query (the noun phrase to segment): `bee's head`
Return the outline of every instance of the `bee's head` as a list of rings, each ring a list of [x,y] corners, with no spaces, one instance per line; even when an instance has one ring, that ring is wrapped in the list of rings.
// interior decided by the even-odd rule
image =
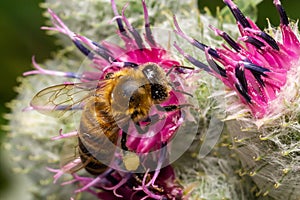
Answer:
[[[151,98],[155,101],[153,102],[157,104],[160,103],[166,100],[169,95],[169,83],[167,79],[166,74],[162,68],[156,64],[152,63],[147,63],[149,64],[144,65],[142,71],[144,72],[143,73],[149,82],[150,83],[151,93]]]

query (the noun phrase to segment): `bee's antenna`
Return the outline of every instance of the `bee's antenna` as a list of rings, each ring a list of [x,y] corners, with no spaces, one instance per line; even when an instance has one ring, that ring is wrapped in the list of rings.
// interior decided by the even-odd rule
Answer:
[[[183,94],[187,95],[191,97],[193,97],[193,95],[187,92],[180,90],[178,90],[172,87],[173,88],[175,92],[179,92]]]
[[[173,65],[166,74],[166,76],[170,76],[168,75],[173,71],[174,67],[174,65]]]
[[[176,86],[176,84],[172,83],[167,83],[172,87],[172,91],[173,89],[176,93],[177,92],[187,95],[191,97],[193,97],[193,95],[187,92],[180,90],[179,90],[175,88]]]
[[[169,75],[173,70],[173,69],[177,68],[175,69],[181,69],[181,68],[193,70],[195,69],[192,67],[181,65],[173,65],[166,74],[166,76],[170,76]],[[187,92],[180,90],[176,89],[174,84],[170,83],[169,84],[175,92],[179,92],[183,94],[187,95],[191,97],[193,97],[193,95]]]

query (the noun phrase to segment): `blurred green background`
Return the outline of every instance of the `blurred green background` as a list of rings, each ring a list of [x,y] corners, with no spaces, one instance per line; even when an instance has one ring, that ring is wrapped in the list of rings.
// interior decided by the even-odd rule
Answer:
[[[0,125],[7,123],[3,117],[3,114],[9,112],[9,108],[6,108],[5,103],[8,102],[17,95],[12,88],[18,84],[16,78],[22,75],[23,72],[31,69],[31,56],[35,54],[37,62],[41,63],[45,58],[51,58],[51,53],[56,48],[54,44],[54,38],[47,35],[40,28],[44,23],[45,19],[42,15],[43,10],[39,6],[40,0],[17,0],[3,1],[0,2],[0,25],[1,29],[0,34],[0,42],[1,46],[0,53],[1,56],[0,63],[1,70],[0,77],[1,82],[0,87]],[[259,11],[258,16],[258,23],[260,27],[264,27],[266,24],[266,20],[267,16],[271,20],[272,24],[276,25],[280,22],[275,8],[272,4],[272,0],[264,0],[258,7]],[[300,2],[295,0],[287,0],[282,2],[290,18],[295,19],[300,18],[299,13]],[[216,6],[224,7],[222,0],[199,0],[199,6],[201,11],[204,6],[208,6],[212,11],[214,13]],[[0,188],[8,187],[3,174],[3,163],[0,163]],[[0,131],[0,144],[7,133],[1,130]],[[0,162],[4,161],[1,158]]]
[[[0,78],[1,82],[0,87],[0,125],[1,127],[8,122],[2,116],[10,110],[4,104],[18,95],[15,93],[13,88],[18,84],[16,78],[21,75],[25,71],[31,69],[31,59],[32,55],[36,55],[37,62],[41,62],[45,59],[51,57],[51,52],[55,49],[54,42],[54,38],[46,35],[44,31],[40,30],[40,28],[44,23],[45,19],[42,15],[42,10],[39,6],[41,0],[11,0],[7,1],[3,0],[0,3],[0,29],[1,27],[0,36],[0,70],[1,68]],[[1,158],[2,154],[0,152],[0,192],[9,186],[7,178],[4,174],[8,172],[7,167],[3,161],[5,160]],[[2,149],[2,142],[7,133],[0,128],[0,149]]]
[[[0,75],[1,84],[0,85],[1,105],[0,109],[1,115],[1,124],[5,123],[5,121],[2,117],[3,113],[8,111],[4,103],[9,101],[16,96],[12,88],[17,85],[16,77],[21,76],[24,71],[31,69],[31,59],[32,55],[36,55],[36,58],[39,62],[46,58],[50,58],[51,52],[54,48],[53,38],[46,35],[44,31],[40,30],[40,26],[44,24],[45,19],[42,15],[42,9],[40,9],[39,4],[42,0],[12,0],[8,1],[0,1],[0,25],[1,29],[0,34],[0,42],[1,46],[0,53],[1,58],[0,61],[0,65],[2,72]],[[3,132],[0,136],[1,138],[4,136]]]

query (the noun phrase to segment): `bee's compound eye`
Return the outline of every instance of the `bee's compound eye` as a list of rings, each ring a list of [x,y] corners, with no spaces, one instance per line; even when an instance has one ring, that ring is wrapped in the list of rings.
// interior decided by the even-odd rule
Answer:
[[[168,93],[167,92],[166,87],[160,84],[151,84],[151,93],[152,99],[159,101],[163,101],[168,97]]]
[[[114,73],[110,72],[105,75],[105,79],[109,79],[112,78]]]

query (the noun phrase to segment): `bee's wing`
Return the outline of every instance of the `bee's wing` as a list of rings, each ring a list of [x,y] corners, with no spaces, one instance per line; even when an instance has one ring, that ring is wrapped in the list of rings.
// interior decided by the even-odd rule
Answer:
[[[50,116],[59,117],[63,115],[67,111],[81,110],[84,105],[86,100],[94,93],[97,88],[101,85],[99,81],[92,81],[94,82],[78,83],[69,83],[52,86],[44,89],[39,92],[35,95],[29,105],[35,110],[43,114],[50,115]]]

